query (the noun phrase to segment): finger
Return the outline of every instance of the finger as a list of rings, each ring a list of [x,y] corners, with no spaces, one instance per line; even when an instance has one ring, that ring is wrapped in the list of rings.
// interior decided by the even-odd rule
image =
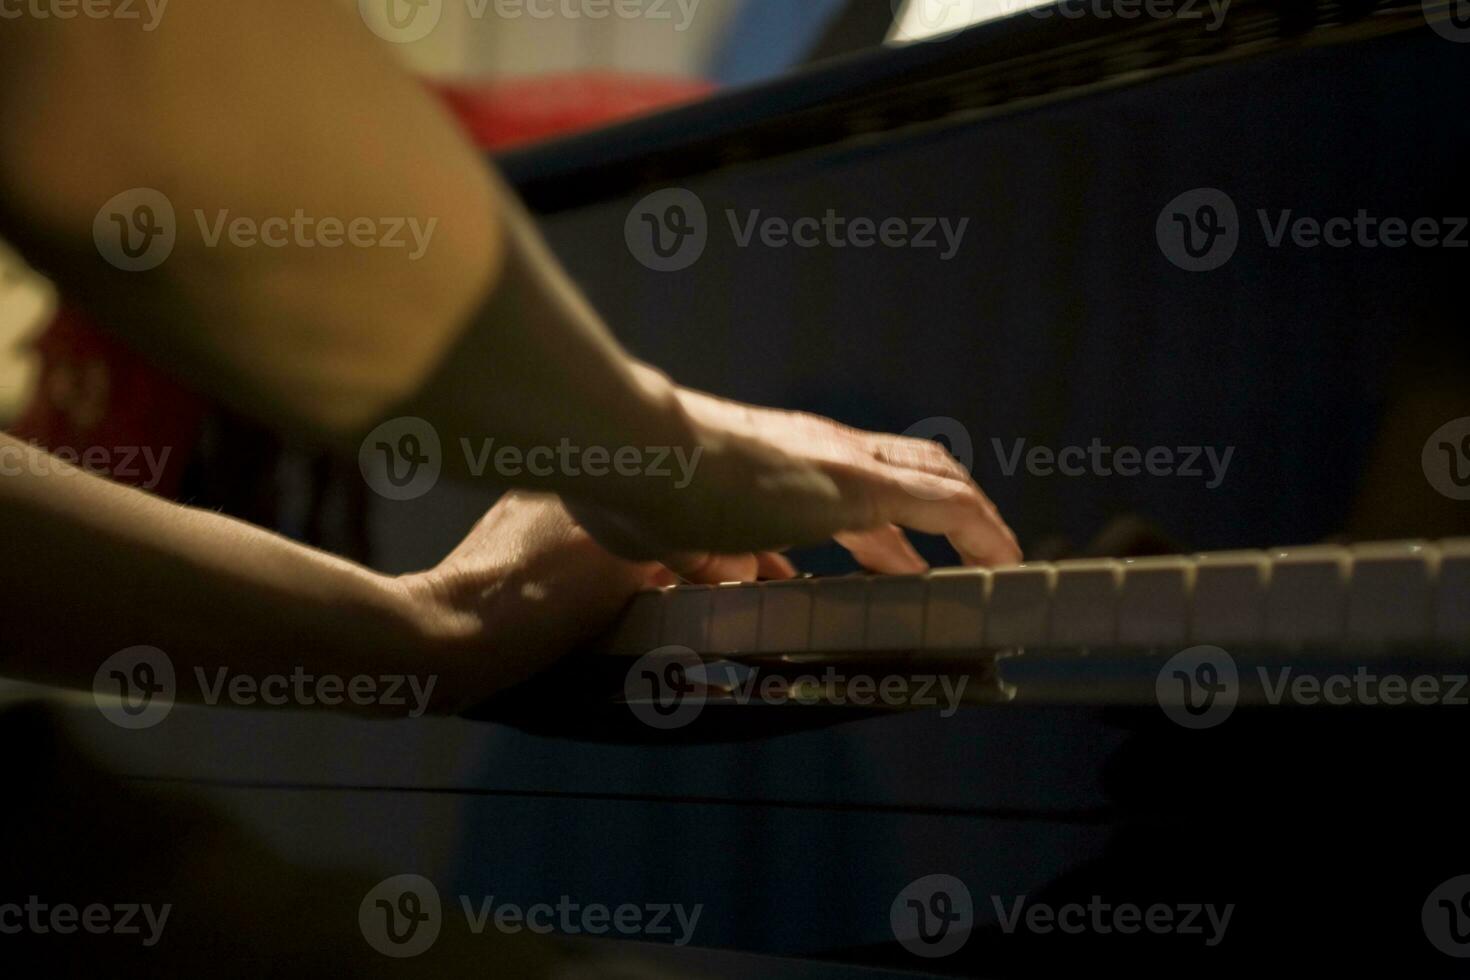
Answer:
[[[800,573],[791,561],[783,555],[775,552],[762,552],[756,556],[758,564],[758,579],[769,581],[782,581],[797,578]]]
[[[665,558],[664,564],[688,583],[714,585],[731,582],[749,583],[757,581],[758,561],[756,554],[720,555],[709,553],[694,553],[680,552]]]
[[[663,564],[653,563],[645,573],[644,589],[659,589],[679,584],[679,577]]]
[[[879,481],[874,488],[876,508],[880,516],[902,526],[927,533],[944,534],[967,564],[982,566],[1018,563],[1022,558],[1021,550],[1014,534],[1001,518],[993,504],[979,489],[971,484],[910,470],[891,470],[890,479]]]
[[[868,570],[882,574],[921,574],[928,570],[929,566],[916,551],[902,530],[897,526],[891,524],[881,527],[862,531],[838,533],[834,538],[852,554],[854,558]]]

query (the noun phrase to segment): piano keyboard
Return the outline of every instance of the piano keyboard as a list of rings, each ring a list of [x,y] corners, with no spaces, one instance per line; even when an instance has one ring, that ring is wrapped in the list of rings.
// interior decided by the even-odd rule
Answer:
[[[682,586],[637,595],[607,644],[608,655],[637,658],[666,647],[682,647],[702,656],[797,662],[859,657],[952,660],[958,657],[1039,650],[1084,651],[1112,648],[1160,650],[1199,646],[1291,648],[1470,645],[1470,538],[1433,543],[1417,541],[1208,553],[1187,556],[1063,561],[992,569],[945,569],[914,577],[855,577],[717,586]]]

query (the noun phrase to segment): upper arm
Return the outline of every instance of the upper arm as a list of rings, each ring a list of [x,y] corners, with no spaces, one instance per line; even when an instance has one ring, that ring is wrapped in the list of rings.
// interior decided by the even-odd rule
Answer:
[[[348,432],[414,390],[447,350],[497,275],[500,245],[495,189],[486,165],[420,83],[401,71],[352,12],[329,0],[174,0],[154,32],[117,19],[0,21],[0,232],[38,260],[68,294],[88,302],[104,321],[130,334],[140,346],[196,374],[238,408],[327,433]],[[133,187],[158,190],[170,206],[177,239],[166,261],[150,272],[125,272],[108,265],[93,242],[93,226],[103,205]],[[272,220],[293,222],[267,245],[257,233]],[[330,230],[356,221],[365,232],[354,245]],[[429,237],[420,255],[409,222]]]

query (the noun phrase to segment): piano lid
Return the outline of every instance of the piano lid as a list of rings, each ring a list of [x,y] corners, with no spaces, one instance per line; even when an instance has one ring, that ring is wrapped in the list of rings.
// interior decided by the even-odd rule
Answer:
[[[1043,5],[930,41],[860,52],[764,84],[734,89],[693,105],[504,154],[497,162],[535,211],[549,214],[653,188],[739,164],[873,139],[893,131],[968,123],[1000,113],[1222,62],[1315,44],[1336,43],[1424,27],[1435,7],[1411,0],[1234,0],[1223,20],[1181,13],[1160,19],[1099,16],[1088,5],[1068,0],[1068,16],[1057,16],[1054,5]]]

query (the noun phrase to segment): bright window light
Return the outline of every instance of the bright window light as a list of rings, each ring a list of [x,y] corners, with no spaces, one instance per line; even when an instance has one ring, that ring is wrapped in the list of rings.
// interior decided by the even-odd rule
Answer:
[[[1021,11],[1045,5],[1054,0],[904,0],[889,39],[891,43],[903,43],[924,40],[947,35],[979,23],[1008,16]]]

